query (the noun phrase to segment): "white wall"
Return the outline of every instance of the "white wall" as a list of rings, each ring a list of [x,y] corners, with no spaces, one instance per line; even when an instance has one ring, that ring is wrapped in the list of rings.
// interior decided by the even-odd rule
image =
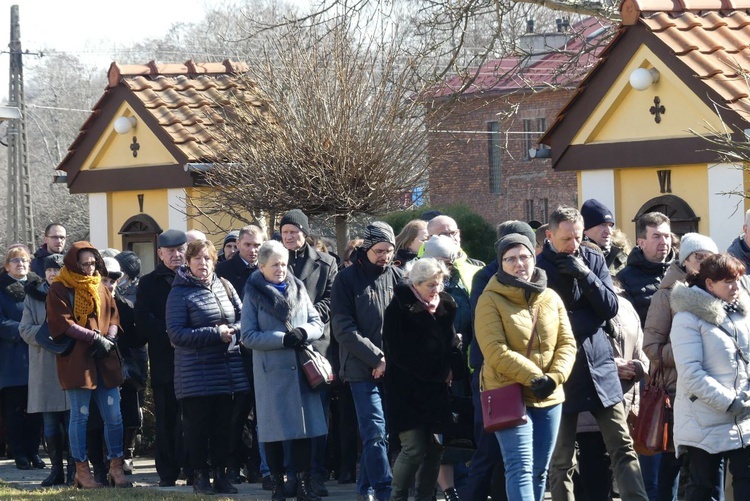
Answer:
[[[708,167],[709,221],[708,234],[717,244],[720,251],[725,251],[733,239],[741,233],[744,222],[744,198],[739,195],[729,195],[721,193],[736,192],[740,193],[744,192],[743,185],[743,172],[741,164],[713,164]]]
[[[169,229],[175,229],[187,232],[187,222],[185,214],[186,212],[185,193],[183,189],[168,189],[167,195],[168,211],[168,219]],[[164,228],[165,231],[168,228]]]
[[[614,170],[587,170],[581,172],[581,196],[578,209],[586,200],[594,198],[609,208],[615,218],[616,226],[622,228],[624,222],[618,221],[615,206],[615,191]]]
[[[102,249],[110,247],[108,240],[109,229],[108,226],[108,214],[107,193],[91,193],[87,195],[89,200],[90,241],[95,248]]]

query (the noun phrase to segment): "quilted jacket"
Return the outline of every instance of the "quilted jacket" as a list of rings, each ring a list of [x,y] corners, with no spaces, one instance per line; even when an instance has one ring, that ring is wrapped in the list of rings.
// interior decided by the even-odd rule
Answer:
[[[701,289],[678,283],[674,287],[671,297],[672,308],[677,312],[673,320],[671,335],[673,352],[678,374],[674,412],[674,440],[678,456],[686,451],[686,446],[696,447],[713,454],[745,447],[750,443],[750,419],[740,420],[727,410],[740,393],[750,391],[750,371],[747,362],[743,361],[737,346],[742,349],[747,357],[750,351],[750,301],[744,291],[740,296],[738,311],[728,314],[723,307],[723,302]],[[735,337],[736,345],[731,336],[719,327],[720,325]]]

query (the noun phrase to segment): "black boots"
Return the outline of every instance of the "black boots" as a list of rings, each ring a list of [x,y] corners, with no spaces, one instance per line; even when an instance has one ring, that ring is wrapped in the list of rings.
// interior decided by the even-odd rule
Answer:
[[[63,464],[63,450],[62,452],[63,438],[60,434],[55,436],[47,438],[47,449],[50,456],[51,463],[51,471],[47,478],[41,482],[41,486],[46,487],[57,485],[61,485],[65,483],[65,470]]]
[[[214,469],[214,476],[213,489],[215,493],[220,494],[235,494],[239,492],[226,477],[225,468],[222,467]]]
[[[193,478],[193,490],[195,494],[204,495],[214,495],[214,490],[210,482],[209,474],[208,470],[195,470]]]
[[[296,501],[321,501],[321,498],[312,490],[312,482],[310,472],[299,472],[297,475],[297,484]]]
[[[284,475],[274,475],[271,477],[272,485],[272,501],[286,501],[286,496],[284,490]]]
[[[458,494],[455,488],[451,487],[452,488],[449,488],[444,491],[444,495],[445,501],[460,501]]]

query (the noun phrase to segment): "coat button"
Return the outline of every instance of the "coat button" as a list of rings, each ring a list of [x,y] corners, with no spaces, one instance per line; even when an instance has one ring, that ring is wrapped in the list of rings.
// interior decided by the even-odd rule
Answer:
[[[296,366],[291,366],[291,370],[296,370]]]

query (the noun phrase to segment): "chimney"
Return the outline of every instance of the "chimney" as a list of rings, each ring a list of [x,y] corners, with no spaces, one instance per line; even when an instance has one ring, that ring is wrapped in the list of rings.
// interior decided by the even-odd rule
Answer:
[[[565,32],[569,27],[569,22],[567,18],[556,19],[557,31],[549,33],[534,33],[534,21],[531,19],[527,20],[527,30],[525,34],[521,35],[518,45],[523,62],[524,67],[530,66],[541,59],[546,55],[562,48],[566,45],[569,37]]]
[[[534,33],[534,20],[532,19],[528,19],[527,22],[526,32],[527,34]]]
[[[557,18],[556,21],[557,33],[562,33],[562,20],[561,18]]]

